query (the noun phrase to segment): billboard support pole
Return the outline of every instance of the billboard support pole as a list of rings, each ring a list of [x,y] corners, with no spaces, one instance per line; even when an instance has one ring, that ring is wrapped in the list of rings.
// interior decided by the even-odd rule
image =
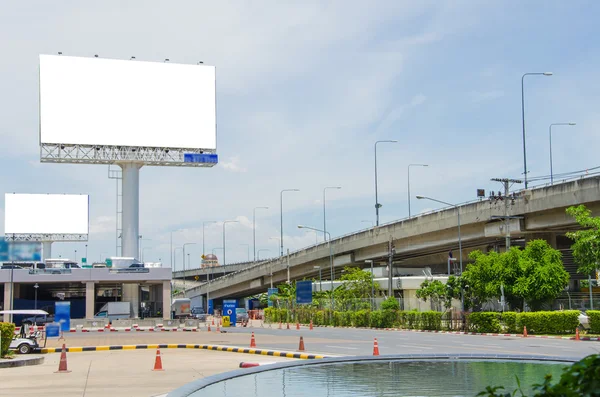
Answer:
[[[144,164],[133,162],[118,163],[122,170],[122,256],[129,257],[137,258],[139,251],[139,171]],[[124,284],[122,289],[123,293],[123,301],[131,303],[134,318],[137,318],[139,314],[139,289],[137,284]]]
[[[52,258],[51,248],[52,244],[52,241],[42,241],[42,249],[43,261],[45,262],[47,259]]]

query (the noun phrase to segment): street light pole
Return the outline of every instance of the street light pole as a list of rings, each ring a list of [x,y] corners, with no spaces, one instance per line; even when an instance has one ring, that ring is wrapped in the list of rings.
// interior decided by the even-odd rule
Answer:
[[[176,269],[176,253],[178,249],[180,250],[184,248],[182,247],[175,247],[174,250],[174,258],[173,256],[174,261],[173,264],[174,268],[173,266],[173,271],[177,270]]]
[[[411,204],[410,185],[410,167],[413,166],[428,167],[428,164],[409,164],[408,167],[408,210],[409,218],[411,218]]]
[[[271,261],[270,270],[270,288],[273,288],[273,278],[272,267],[272,263]],[[257,257],[260,262],[260,252],[263,251],[271,251],[268,249],[259,249],[257,252]]]
[[[184,243],[183,246],[183,276],[184,292],[186,288],[185,282],[186,278],[185,273],[186,268],[185,257],[186,257],[185,250],[186,245],[196,245],[196,243]]]
[[[375,300],[374,293],[374,272],[373,265],[374,261],[372,260],[365,260],[365,263],[370,263],[371,271],[371,310],[375,310],[374,307],[374,298]]]
[[[331,290],[331,309],[334,310],[334,305],[335,303],[333,291],[333,284],[335,276],[333,264],[333,255],[331,243],[331,240],[329,232],[315,228],[307,226],[302,225],[298,225],[298,228],[303,229],[301,228],[307,229],[314,230],[318,232],[321,232],[328,235],[328,239],[327,240],[329,248],[330,263],[331,285],[330,292]]]
[[[319,271],[319,292],[322,292],[322,275],[321,266],[315,266],[312,268],[320,270]]]
[[[462,275],[463,266],[462,253],[461,228],[460,230],[461,223],[460,220],[460,211],[459,206],[446,202],[428,197],[422,196],[416,196],[417,199],[425,199],[436,202],[446,205],[451,206],[455,208],[457,212],[458,230],[459,257],[460,269]]]
[[[325,187],[323,190],[323,220],[324,226],[323,230],[326,231],[326,190],[329,189],[341,189],[341,187],[337,186],[328,186],[330,187]],[[324,242],[325,240],[325,232],[323,236],[324,238]]]
[[[283,193],[286,192],[299,191],[299,189],[285,189],[280,192],[280,256],[283,256],[283,208],[282,210],[283,202]]]
[[[375,202],[376,214],[376,225],[379,226],[379,209],[381,206],[378,201],[378,184],[377,161],[377,144],[380,143],[396,143],[399,141],[395,140],[381,140],[375,142],[374,147],[375,156],[374,160],[375,178],[375,198],[376,204]]]
[[[227,220],[223,222],[223,265],[226,265],[226,239],[225,235],[226,235],[225,231],[225,227],[227,223],[238,223],[238,221],[228,220]]]
[[[553,72],[537,72],[533,73],[527,73],[523,74],[521,83],[522,93],[522,129],[523,149],[524,171],[524,178],[525,190],[528,186],[527,175],[526,146],[525,122],[525,118],[524,95],[524,78],[529,75],[535,75],[552,76]]]
[[[34,309],[37,310],[37,293],[39,286],[37,282],[34,286],[35,292],[35,298]]]
[[[202,255],[205,255],[205,228],[206,224],[214,223],[218,223],[215,221],[205,221],[203,222],[202,235]]]
[[[549,139],[550,159],[550,167],[551,185],[553,185],[553,170],[552,149],[552,126],[573,126],[577,124],[574,122],[570,122],[568,123],[556,123],[550,124],[549,129]]]

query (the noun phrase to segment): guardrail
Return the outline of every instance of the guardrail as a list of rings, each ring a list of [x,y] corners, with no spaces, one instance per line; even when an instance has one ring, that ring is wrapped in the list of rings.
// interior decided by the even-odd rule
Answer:
[[[29,274],[70,274],[72,273],[72,269],[52,268],[48,268],[50,269],[29,269]]]

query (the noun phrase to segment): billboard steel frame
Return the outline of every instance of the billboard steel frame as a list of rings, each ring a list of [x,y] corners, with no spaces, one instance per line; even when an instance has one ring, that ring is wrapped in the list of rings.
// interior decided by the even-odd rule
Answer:
[[[40,143],[40,160],[44,163],[100,164],[115,164],[119,162],[143,162],[144,165],[153,166],[203,167],[213,167],[217,163],[184,162],[184,154],[216,154],[216,149],[211,149],[207,150],[187,148],[168,148],[125,146],[83,145],[56,144]]]

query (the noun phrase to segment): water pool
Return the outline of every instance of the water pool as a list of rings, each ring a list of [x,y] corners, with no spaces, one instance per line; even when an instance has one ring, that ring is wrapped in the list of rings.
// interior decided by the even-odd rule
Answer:
[[[239,397],[280,396],[284,397],[317,396],[343,397],[360,396],[473,396],[482,391],[489,385],[505,385],[505,391],[513,391],[517,386],[515,375],[519,377],[522,389],[526,393],[530,391],[532,385],[543,381],[544,375],[551,373],[556,380],[568,362],[529,358],[472,358],[454,357],[425,359],[416,357],[406,358],[381,356],[376,358],[334,360],[328,359],[316,362],[265,366],[228,373],[204,379],[172,392],[168,396],[213,397]]]

